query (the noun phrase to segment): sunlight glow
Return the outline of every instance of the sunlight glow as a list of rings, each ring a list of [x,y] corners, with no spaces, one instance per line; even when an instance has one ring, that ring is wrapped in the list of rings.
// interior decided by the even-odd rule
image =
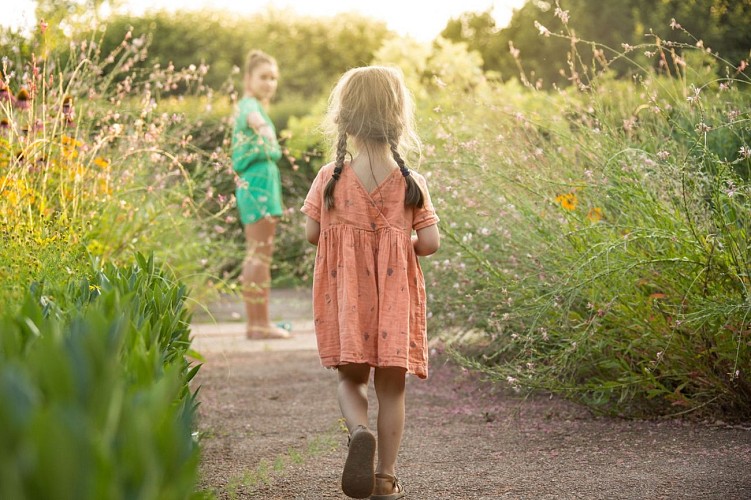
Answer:
[[[506,26],[510,19],[514,9],[519,9],[526,0],[463,0],[459,2],[439,2],[392,0],[349,0],[345,2],[337,0],[278,0],[274,1],[222,0],[123,0],[121,11],[140,14],[150,10],[196,10],[208,8],[222,10],[241,15],[262,11],[269,8],[280,9],[289,9],[303,15],[331,17],[343,12],[353,12],[385,21],[388,27],[399,34],[411,36],[420,41],[429,41],[435,38],[446,25],[448,20],[465,12],[491,10],[500,28]],[[0,25],[17,29],[28,29],[36,24],[33,0],[16,0],[5,6]]]

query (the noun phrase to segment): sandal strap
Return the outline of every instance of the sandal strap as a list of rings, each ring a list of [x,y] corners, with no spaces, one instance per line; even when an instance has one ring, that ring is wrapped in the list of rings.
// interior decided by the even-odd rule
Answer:
[[[348,440],[347,445],[349,448],[352,438],[352,437],[357,431],[362,430],[367,430],[369,429],[365,426],[360,424],[348,435]]]
[[[404,488],[400,480],[400,479],[395,477],[394,480],[394,487],[396,491],[394,492],[398,493],[402,493],[404,492]]]
[[[399,493],[403,492],[403,486],[399,478],[393,475],[381,473],[375,473],[376,480],[388,480],[393,486],[395,490],[394,493]]]

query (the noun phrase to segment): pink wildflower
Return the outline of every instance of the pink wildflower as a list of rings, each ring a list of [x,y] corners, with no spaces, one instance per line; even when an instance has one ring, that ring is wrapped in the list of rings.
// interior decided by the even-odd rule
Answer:
[[[65,96],[63,100],[62,107],[62,111],[65,116],[72,116],[73,112],[73,98],[69,96]]]
[[[18,93],[16,97],[15,105],[18,109],[25,110],[29,109],[30,105],[30,97],[28,91],[25,89],[21,89]]]
[[[10,101],[12,102],[14,98],[10,91],[8,87],[2,79],[0,79],[0,102],[6,101]]]
[[[563,24],[568,24],[569,18],[569,11],[567,10],[565,11],[558,7],[555,10],[555,16],[560,18]]]

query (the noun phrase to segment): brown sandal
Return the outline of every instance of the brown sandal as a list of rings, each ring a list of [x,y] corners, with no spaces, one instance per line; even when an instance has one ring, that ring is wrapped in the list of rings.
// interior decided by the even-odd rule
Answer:
[[[342,475],[342,490],[349,497],[360,499],[366,498],[372,494],[375,485],[374,460],[376,445],[375,437],[365,426],[359,425],[352,433],[349,440],[349,448]]]
[[[397,500],[405,497],[405,490],[399,479],[394,476],[387,474],[381,474],[379,473],[375,475],[376,487],[375,489],[379,491],[391,490],[391,493],[385,494],[374,494],[370,496],[370,500]]]

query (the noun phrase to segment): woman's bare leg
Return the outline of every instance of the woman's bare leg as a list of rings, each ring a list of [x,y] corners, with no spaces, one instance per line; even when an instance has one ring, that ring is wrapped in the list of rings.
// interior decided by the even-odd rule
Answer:
[[[242,271],[242,292],[245,305],[247,321],[246,335],[250,338],[289,338],[289,333],[282,329],[270,324],[268,308],[270,281],[271,281],[270,268],[273,252],[274,238],[276,226],[276,219],[267,217],[244,227],[247,248]]]

